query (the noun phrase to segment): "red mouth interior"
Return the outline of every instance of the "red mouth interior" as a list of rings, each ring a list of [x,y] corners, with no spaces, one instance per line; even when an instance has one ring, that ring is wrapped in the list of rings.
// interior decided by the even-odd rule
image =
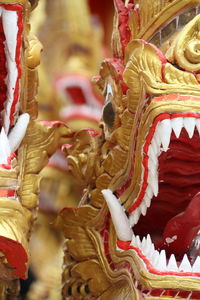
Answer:
[[[79,105],[86,104],[86,101],[85,96],[81,88],[77,86],[70,86],[72,87],[67,87],[66,92],[67,90],[67,94],[71,97],[70,98],[73,100],[74,104]]]
[[[159,158],[159,193],[157,197],[153,197],[151,205],[147,212],[146,216],[141,216],[138,224],[134,226],[134,233],[142,237],[150,234],[155,245],[158,250],[165,249],[168,256],[172,253],[176,255],[177,260],[180,260],[184,254],[188,252],[195,237],[200,229],[200,196],[196,194],[200,191],[200,138],[196,128],[192,139],[190,139],[185,129],[182,129],[181,134],[178,140],[173,132],[172,134],[168,152],[162,152]],[[174,241],[166,244],[166,238],[172,238],[175,237]]]

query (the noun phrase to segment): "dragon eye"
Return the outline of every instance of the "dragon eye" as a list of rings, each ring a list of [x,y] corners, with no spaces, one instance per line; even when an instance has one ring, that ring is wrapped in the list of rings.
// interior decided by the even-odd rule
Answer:
[[[113,91],[112,87],[110,83],[108,83],[106,87],[106,91],[104,95],[105,95],[105,104],[103,110],[103,119],[107,126],[110,128],[114,125],[115,116],[115,112],[111,100],[112,102],[113,95]]]
[[[106,124],[109,128],[113,127],[115,118],[115,112],[113,108],[112,103],[113,102],[109,101],[105,104],[103,111],[103,119]]]

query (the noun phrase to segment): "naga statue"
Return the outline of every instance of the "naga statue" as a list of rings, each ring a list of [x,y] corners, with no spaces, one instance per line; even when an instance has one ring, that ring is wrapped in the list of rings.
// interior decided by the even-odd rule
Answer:
[[[36,217],[38,203],[39,173],[48,162],[49,157],[55,152],[60,143],[66,143],[66,137],[71,135],[71,130],[60,122],[44,122],[36,120],[38,111],[36,98],[38,81],[36,68],[40,60],[41,45],[35,37],[31,34],[30,29],[29,18],[31,10],[37,5],[37,1],[19,0],[1,0],[0,5],[0,80],[1,84],[0,93],[0,192],[0,300],[13,299],[18,299],[19,291],[18,279],[26,279],[29,265],[29,241],[33,223]]]
[[[63,299],[134,300],[149,299],[200,299],[200,169],[199,164],[200,134],[200,29],[199,0],[135,0],[131,1],[115,0],[115,12],[112,45],[114,57],[103,61],[97,83],[105,98],[102,120],[99,131],[88,129],[77,131],[69,144],[63,146],[63,151],[68,154],[68,163],[77,180],[86,186],[78,208],[64,208],[55,223],[63,231],[65,238],[64,251],[65,249],[63,280]]]

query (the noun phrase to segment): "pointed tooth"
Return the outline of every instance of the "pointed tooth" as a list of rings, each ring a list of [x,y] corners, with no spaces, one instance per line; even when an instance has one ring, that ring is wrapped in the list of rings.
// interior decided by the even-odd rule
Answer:
[[[199,134],[200,136],[200,119],[196,119],[196,126]]]
[[[141,247],[141,243],[140,238],[137,234],[136,239],[136,247],[140,249]]]
[[[146,240],[146,245],[144,251],[143,251],[145,256],[148,257],[151,251],[152,242],[151,241],[150,235],[148,233]]]
[[[152,163],[155,165],[159,164],[158,163],[157,155],[155,153],[153,149],[152,145],[150,145],[148,151],[149,161],[151,158]]]
[[[158,194],[158,180],[157,176],[154,176],[150,173],[152,172],[149,172],[148,177],[148,183],[151,187],[154,195],[155,195],[156,198]]]
[[[159,256],[160,256],[158,251],[156,249],[153,254],[152,260],[152,264],[154,268],[158,268],[157,267],[159,260]]]
[[[152,242],[150,234],[148,234],[147,237],[147,242],[150,246],[152,243]]]
[[[133,232],[132,231],[129,220],[124,211],[124,210],[119,201],[112,192],[112,191],[108,189],[106,190],[102,190],[102,193],[108,206],[116,232],[119,239],[119,240],[124,241],[131,241],[132,239]],[[119,221],[120,219],[120,223]]]
[[[187,117],[183,118],[183,120],[184,126],[187,132],[189,137],[192,138],[194,133],[195,125],[195,119],[192,117]]]
[[[144,253],[144,252],[146,248],[146,239],[147,238],[143,237],[141,245],[141,249],[143,253]]]
[[[148,257],[149,261],[152,261],[154,255],[155,249],[154,244],[153,244],[150,236],[148,233],[147,238],[147,244],[146,242],[147,246],[145,255]]]
[[[5,133],[3,126],[0,134],[0,164],[7,164],[7,160],[11,153],[9,142],[6,134]]]
[[[192,271],[191,265],[188,259],[187,254],[185,254],[181,263],[179,267],[179,271],[190,272]]]
[[[151,200],[153,196],[153,192],[151,186],[148,185],[148,186],[145,193]]]
[[[19,117],[16,124],[12,130],[11,131],[8,137],[9,143],[10,144],[11,152],[15,152],[18,148],[22,141],[25,135],[29,122],[30,118],[29,114],[25,113],[20,116]]]
[[[200,256],[197,256],[197,257],[192,267],[192,271],[195,273],[200,273]]]
[[[159,133],[161,141],[163,147],[163,151],[167,152],[170,143],[171,133],[172,132],[171,121],[170,119],[166,119],[160,122]]]
[[[153,242],[150,247],[148,255],[148,259],[152,262],[154,255],[155,249],[155,245],[154,247]]]
[[[17,24],[18,20],[18,16],[16,11],[14,11],[3,9],[2,18],[2,22],[5,35],[6,39],[6,44],[10,58],[13,61],[15,61],[16,50],[17,42],[18,26]]]
[[[160,134],[160,126],[161,126],[160,122],[159,122],[156,127],[156,129],[154,135],[154,139],[157,146],[158,152],[159,154],[160,150],[161,141]]]
[[[170,257],[167,268],[168,271],[177,272],[178,270],[178,268],[175,256],[174,255],[173,253]]]
[[[160,150],[160,148],[157,144],[155,140],[155,138],[153,138],[151,142],[151,145],[153,149],[153,152],[157,157]]]
[[[134,234],[132,236],[132,240],[130,245],[134,247],[136,246],[136,238]]]
[[[158,167],[158,162],[156,157],[156,161],[152,160],[151,156],[148,160],[148,168],[149,170],[154,176],[158,174],[158,169],[157,171]]]
[[[158,262],[157,267],[158,270],[162,271],[166,271],[166,267],[167,269],[166,265],[167,263],[166,258],[166,254],[165,250],[162,250],[160,253]]]
[[[171,125],[176,137],[179,138],[180,136],[181,131],[183,127],[183,118],[181,117],[177,117],[179,118],[175,118],[171,120]]]
[[[139,208],[136,209],[130,214],[129,219],[131,227],[137,224],[141,213]]]
[[[151,205],[151,198],[149,198],[149,196],[145,194],[143,201],[144,201],[148,209]]]
[[[144,216],[145,216],[147,211],[147,207],[144,202],[140,205],[141,214]]]

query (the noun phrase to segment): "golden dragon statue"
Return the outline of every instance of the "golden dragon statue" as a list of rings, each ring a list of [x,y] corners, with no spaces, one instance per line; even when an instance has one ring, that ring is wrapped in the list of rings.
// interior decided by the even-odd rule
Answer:
[[[115,0],[115,14],[112,44],[114,57],[103,61],[97,83],[105,97],[105,103],[99,131],[84,129],[75,134],[70,146],[66,144],[63,149],[68,155],[68,163],[77,180],[85,184],[85,190],[78,208],[66,208],[61,211],[56,223],[65,235],[65,251],[62,294],[64,299],[132,300],[151,299],[200,299],[200,229],[199,158],[200,110],[200,30],[199,0],[135,0],[131,1]]]
[[[49,157],[57,150],[59,143],[66,142],[66,137],[71,135],[71,131],[65,125],[60,122],[44,122],[36,120],[38,111],[36,97],[38,81],[37,74],[37,68],[39,61],[41,45],[35,37],[31,34],[30,29],[29,18],[31,10],[37,5],[37,1],[19,0],[1,0],[0,5],[0,53],[1,57],[0,62],[0,128],[1,126],[0,135],[0,299],[4,300],[9,299],[18,299],[19,292],[18,279],[26,279],[29,265],[29,247],[28,245],[33,223],[36,217],[38,203],[39,173],[48,162]]]

